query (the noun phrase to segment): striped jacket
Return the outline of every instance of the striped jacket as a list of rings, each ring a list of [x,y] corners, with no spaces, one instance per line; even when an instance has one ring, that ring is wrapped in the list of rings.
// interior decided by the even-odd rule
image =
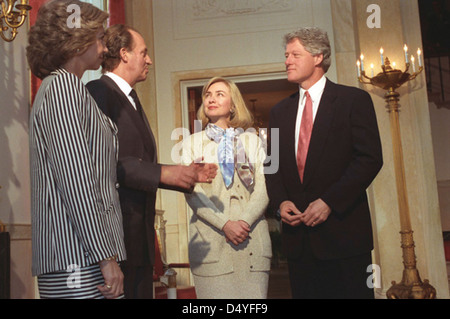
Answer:
[[[85,267],[117,254],[118,261],[126,259],[123,237],[123,224],[116,184],[116,167],[118,150],[117,127],[100,110],[80,79],[63,69],[58,69],[44,80],[37,94],[30,117],[31,200],[32,222],[32,272],[34,276],[57,271],[66,271],[69,266]]]

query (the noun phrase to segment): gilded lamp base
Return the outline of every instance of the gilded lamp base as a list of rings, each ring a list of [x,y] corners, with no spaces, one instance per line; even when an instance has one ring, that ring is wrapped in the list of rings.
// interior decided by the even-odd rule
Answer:
[[[388,289],[386,294],[388,299],[436,299],[436,291],[434,287],[430,285],[428,280],[422,281],[420,277],[419,272],[416,267],[415,248],[413,237],[413,230],[400,231],[401,237],[401,245],[403,253],[403,266],[404,264],[403,274],[401,282],[397,284],[395,281],[392,281],[392,287]]]
[[[395,281],[392,281],[392,287],[388,290],[386,294],[388,299],[436,299],[436,289],[430,285],[428,280],[426,279],[422,282],[418,273],[417,269],[404,269],[403,274],[403,278],[401,282],[397,284]]]

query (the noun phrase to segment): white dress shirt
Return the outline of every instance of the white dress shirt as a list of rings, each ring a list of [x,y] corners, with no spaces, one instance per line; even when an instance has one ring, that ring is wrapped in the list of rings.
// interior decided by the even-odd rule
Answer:
[[[134,89],[129,85],[129,83],[119,76],[118,75],[111,72],[106,72],[105,75],[109,77],[117,84],[121,91],[125,94],[135,110],[137,110],[136,105],[134,99],[130,96],[130,92]]]
[[[326,82],[326,78],[324,74],[321,79],[316,82],[308,91],[311,97],[313,105],[313,122],[316,116],[321,99],[325,86]],[[296,121],[295,132],[295,157],[298,150],[298,143],[300,128],[303,112],[305,106],[306,100],[305,90],[303,88],[299,87],[300,92],[299,103]]]

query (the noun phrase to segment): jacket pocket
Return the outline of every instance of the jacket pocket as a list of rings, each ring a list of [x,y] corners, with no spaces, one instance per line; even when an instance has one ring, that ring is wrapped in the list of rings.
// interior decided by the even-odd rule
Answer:
[[[223,236],[215,230],[210,227],[206,225],[195,223],[197,224],[191,224],[190,230],[191,232],[191,236],[189,244],[189,256],[191,267],[194,269],[202,264],[217,263],[219,260],[221,253],[223,249],[223,244],[224,240],[222,238]]]
[[[250,265],[250,270],[251,272],[260,271],[270,271],[271,263],[271,259],[270,257],[260,256],[252,256],[250,259],[251,267]]]

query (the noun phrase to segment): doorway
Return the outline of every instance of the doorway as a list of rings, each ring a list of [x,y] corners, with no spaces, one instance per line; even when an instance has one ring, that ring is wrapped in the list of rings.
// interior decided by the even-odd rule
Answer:
[[[268,128],[269,122],[269,116],[271,108],[283,99],[298,91],[298,85],[288,82],[284,71],[278,73],[273,73],[252,75],[230,76],[224,76],[224,78],[231,80],[237,85],[243,97],[247,107],[254,117],[255,121],[254,125],[256,129],[261,128]],[[198,110],[202,102],[202,90],[204,85],[211,78],[202,78],[204,79],[187,80],[180,83],[182,107],[182,126],[189,129],[193,134],[194,130],[194,122]]]

